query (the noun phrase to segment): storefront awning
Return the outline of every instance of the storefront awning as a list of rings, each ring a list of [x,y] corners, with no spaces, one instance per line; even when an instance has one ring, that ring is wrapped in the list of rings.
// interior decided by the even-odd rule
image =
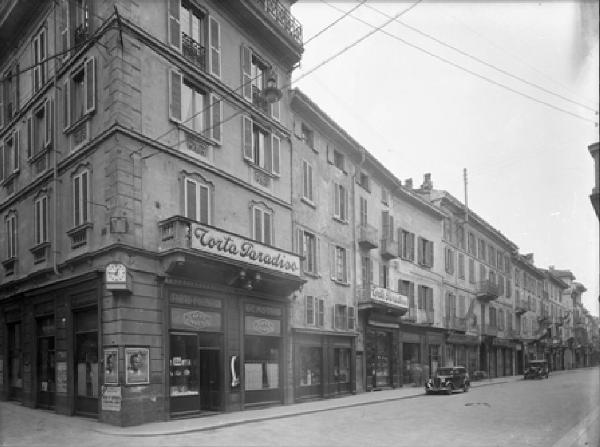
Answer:
[[[450,344],[469,345],[479,345],[480,341],[478,336],[467,335],[461,334],[450,334],[445,342]]]

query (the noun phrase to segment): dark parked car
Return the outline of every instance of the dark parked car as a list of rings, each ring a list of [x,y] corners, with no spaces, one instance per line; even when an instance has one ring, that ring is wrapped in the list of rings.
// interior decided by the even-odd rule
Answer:
[[[548,379],[549,375],[549,371],[548,364],[546,360],[530,360],[528,366],[524,373],[524,379],[529,379],[544,378]]]
[[[452,367],[443,367],[439,368],[434,376],[426,381],[425,390],[427,394],[439,392],[443,392],[450,394],[454,391],[459,390],[468,391],[470,387],[470,379],[465,367],[459,366],[454,366]]]

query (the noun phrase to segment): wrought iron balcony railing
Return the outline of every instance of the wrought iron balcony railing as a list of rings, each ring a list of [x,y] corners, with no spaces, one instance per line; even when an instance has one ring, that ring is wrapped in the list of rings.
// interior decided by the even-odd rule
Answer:
[[[299,22],[295,19],[287,8],[278,0],[254,0],[261,7],[268,17],[292,38],[298,45],[302,45],[302,27]]]
[[[207,70],[206,69],[206,51],[205,47],[201,45],[196,41],[186,34],[182,32],[182,50],[183,56],[203,71]]]

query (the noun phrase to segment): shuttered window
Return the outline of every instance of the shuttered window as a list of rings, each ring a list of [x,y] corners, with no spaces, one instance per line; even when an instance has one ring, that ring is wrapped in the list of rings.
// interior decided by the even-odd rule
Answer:
[[[314,196],[313,187],[313,169],[311,164],[307,161],[303,159],[302,165],[303,169],[303,198],[313,203]]]
[[[221,43],[220,24],[215,18],[211,17],[209,19],[209,48],[210,46],[209,59],[210,73],[216,77],[220,78],[221,74]]]
[[[40,244],[48,241],[48,201],[47,196],[43,196],[36,199],[34,203],[34,234],[35,246]]]
[[[210,192],[210,188],[196,180],[191,178],[185,178],[184,201],[185,204],[184,215],[193,220],[206,224],[211,224],[210,214],[211,216]]]

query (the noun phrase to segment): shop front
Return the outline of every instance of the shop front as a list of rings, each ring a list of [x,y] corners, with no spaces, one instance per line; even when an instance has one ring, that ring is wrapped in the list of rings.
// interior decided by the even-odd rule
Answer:
[[[512,370],[513,368],[512,361],[514,345],[511,339],[494,338],[492,342],[492,347],[496,360],[496,367],[494,372],[494,376],[499,377],[512,375]]]
[[[364,343],[366,390],[369,391],[396,387],[401,385],[401,353],[399,339],[400,317],[408,311],[408,298],[394,291],[380,287],[370,286],[364,293],[359,302],[359,311],[363,317],[364,325]]]
[[[286,399],[286,383],[292,379],[286,375],[284,363],[292,354],[285,351],[288,345],[288,318],[291,293],[301,285],[298,256],[212,227],[189,222],[189,233],[193,235],[189,243],[189,250],[176,249],[168,252],[161,258],[166,272],[162,289],[166,303],[167,335],[165,368],[168,372],[166,384],[167,412],[170,418],[186,417],[225,411],[236,411],[250,407],[282,404]],[[313,350],[314,346],[302,352],[308,366],[304,381],[310,384],[307,393],[320,393],[319,386],[322,382],[318,350]]]
[[[479,336],[451,333],[446,340],[447,357],[448,357],[446,366],[450,366],[449,362],[452,361],[452,364],[456,366],[464,366],[470,374],[479,369],[478,368],[477,363],[479,340]]]

